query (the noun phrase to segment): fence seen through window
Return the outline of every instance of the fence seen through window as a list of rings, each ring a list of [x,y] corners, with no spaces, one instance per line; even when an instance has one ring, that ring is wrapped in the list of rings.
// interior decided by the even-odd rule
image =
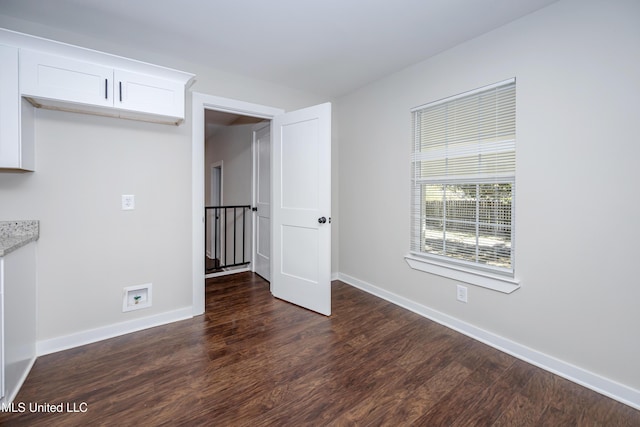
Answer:
[[[511,268],[511,225],[512,217],[511,183],[499,183],[495,184],[464,184],[458,185],[426,184],[422,186],[423,200],[422,251],[429,253],[471,262],[506,268]]]

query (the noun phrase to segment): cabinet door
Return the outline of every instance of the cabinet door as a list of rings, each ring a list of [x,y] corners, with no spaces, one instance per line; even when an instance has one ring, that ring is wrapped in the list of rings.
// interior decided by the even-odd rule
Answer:
[[[12,47],[0,46],[0,80],[0,167],[5,168],[16,168],[20,166],[20,144],[19,125],[20,99],[18,89],[18,50]]]
[[[114,106],[119,109],[184,119],[184,85],[179,82],[164,79],[138,73],[115,69],[114,74]]]
[[[3,320],[4,326],[2,338],[3,342],[3,361],[4,371],[3,375],[5,398],[11,400],[15,397],[18,391],[28,374],[36,355],[36,251],[34,243],[30,243],[0,258],[0,266],[1,279],[4,293]]]
[[[33,107],[20,97],[19,88],[19,53],[18,48],[0,45],[0,169],[34,170],[34,122]]]
[[[20,89],[23,96],[49,99],[99,106],[113,106],[113,69],[99,65],[33,51],[20,50]]]

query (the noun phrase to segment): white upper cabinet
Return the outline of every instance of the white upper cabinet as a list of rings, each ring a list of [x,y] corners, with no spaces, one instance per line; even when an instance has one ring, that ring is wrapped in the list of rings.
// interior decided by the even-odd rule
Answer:
[[[50,108],[115,116],[167,123],[179,123],[184,119],[185,101],[185,80],[176,80],[139,72],[36,51],[20,49],[20,93],[38,107]]]
[[[184,84],[178,82],[133,72],[114,69],[114,104],[119,108],[137,112],[157,114],[172,117],[184,118],[184,111],[185,93]]]
[[[33,106],[19,96],[19,83],[18,48],[0,45],[0,169],[9,169],[27,171],[34,171],[34,121]]]
[[[39,52],[34,52],[27,50],[20,50],[20,90],[22,95],[28,97],[36,97],[43,100],[47,99],[74,103],[113,107],[113,68],[108,68],[103,66]]]
[[[35,167],[34,132],[35,108],[43,108],[178,125],[185,119],[185,90],[195,76],[189,73],[89,49],[32,36],[0,28],[0,170],[33,171]]]

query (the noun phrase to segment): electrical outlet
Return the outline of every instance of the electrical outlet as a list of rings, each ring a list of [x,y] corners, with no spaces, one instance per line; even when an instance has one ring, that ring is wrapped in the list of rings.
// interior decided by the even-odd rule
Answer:
[[[133,195],[122,195],[122,210],[134,210],[135,208],[135,196]]]
[[[467,287],[461,285],[457,285],[457,300],[461,302],[467,303]]]

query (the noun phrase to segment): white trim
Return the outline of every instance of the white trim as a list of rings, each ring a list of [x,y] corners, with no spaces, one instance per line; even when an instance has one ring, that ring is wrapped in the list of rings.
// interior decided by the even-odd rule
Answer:
[[[509,294],[520,288],[520,283],[519,279],[501,276],[482,271],[469,269],[462,266],[442,263],[432,260],[408,254],[404,258],[411,268],[425,272],[430,273],[462,282],[490,289]]]
[[[206,274],[204,277],[206,279],[224,276],[231,275],[239,273],[253,271],[253,269],[249,267],[242,267],[244,268],[231,269],[219,272]]]
[[[193,318],[191,306],[180,309],[151,316],[109,325],[97,328],[82,331],[68,335],[40,341],[36,342],[36,353],[38,357],[48,354],[69,349],[142,330],[186,319]]]
[[[209,206],[224,206],[224,160],[220,160],[210,164],[209,173],[210,195],[209,193],[210,201]],[[214,241],[215,239],[210,235],[209,238],[210,243],[206,248],[206,254],[207,258],[212,259],[211,248],[214,247],[214,253],[218,254],[218,249],[220,252],[220,257],[222,257],[222,248],[226,245],[223,241],[223,237],[220,232],[220,229],[218,228],[217,236],[219,241]],[[214,190],[215,187],[213,178],[214,174],[214,169],[219,169],[220,173],[218,185],[219,189],[219,199],[217,203],[215,203]],[[213,227],[219,227],[216,221],[213,221]],[[205,159],[206,157],[206,140],[205,142]],[[213,231],[213,235],[216,235],[216,231]],[[210,227],[209,232],[211,234],[212,231]],[[203,220],[206,221],[207,217]],[[206,274],[204,278],[207,278]],[[206,242],[206,235],[205,240]]]
[[[465,322],[363,281],[342,273],[338,273],[339,280],[359,289],[388,301],[472,338],[524,361],[611,398],[636,409],[640,409],[640,390],[635,389],[551,356]]]
[[[225,98],[205,94],[193,91],[192,96],[192,226],[192,282],[193,316],[203,314],[205,310],[204,269],[204,163],[204,147],[205,109],[228,112],[249,116],[270,119],[285,112],[282,109]]]
[[[204,195],[205,175],[204,171],[205,121],[205,106],[206,95],[192,92],[192,109],[191,113],[192,119],[192,307],[194,316],[203,314],[205,310],[204,281],[205,264],[204,253],[205,238],[204,233]]]
[[[213,181],[212,177],[213,175],[213,169],[220,168],[220,178],[219,187],[220,193],[219,202],[219,206],[224,206],[224,190],[224,160],[219,160],[210,164],[210,172],[211,174],[210,179],[211,189],[210,193],[211,205],[213,205],[214,194]]]

